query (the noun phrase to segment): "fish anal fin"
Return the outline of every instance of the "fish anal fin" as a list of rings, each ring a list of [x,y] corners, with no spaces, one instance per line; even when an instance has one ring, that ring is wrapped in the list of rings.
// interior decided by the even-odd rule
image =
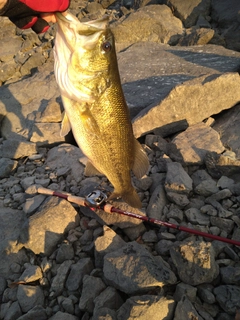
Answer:
[[[134,208],[139,208],[139,210],[142,206],[141,200],[140,199],[134,187],[131,188],[131,189],[123,193],[119,193],[114,190],[114,191],[110,196],[108,199],[110,200],[111,199],[122,197],[123,200],[129,205]]]
[[[63,120],[62,121],[60,135],[61,137],[65,137],[70,131],[71,129],[71,125],[69,120],[65,112],[63,118]]]
[[[149,161],[146,153],[140,143],[135,139],[134,142],[134,161],[132,169],[135,176],[139,179],[144,176],[147,172],[149,168]]]
[[[87,176],[102,175],[103,175],[100,171],[95,168],[93,164],[89,161],[88,161],[85,168],[84,175]]]

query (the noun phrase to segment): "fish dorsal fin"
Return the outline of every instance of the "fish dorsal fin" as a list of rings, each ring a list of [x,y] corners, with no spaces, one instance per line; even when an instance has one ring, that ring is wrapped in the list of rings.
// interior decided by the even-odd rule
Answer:
[[[149,168],[149,161],[147,156],[143,148],[139,142],[135,139],[134,140],[134,162],[133,167],[132,169],[136,177],[139,179],[146,174]]]
[[[88,161],[85,168],[84,175],[87,176],[99,175],[103,175],[100,171],[95,168],[93,164],[89,161]]]
[[[71,125],[69,120],[65,112],[64,115],[61,126],[60,136],[63,137],[67,135],[70,131],[71,129]]]

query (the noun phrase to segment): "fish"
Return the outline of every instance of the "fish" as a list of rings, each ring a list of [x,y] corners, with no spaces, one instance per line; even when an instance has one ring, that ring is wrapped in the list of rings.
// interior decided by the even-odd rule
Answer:
[[[56,81],[59,87],[64,108],[64,115],[61,127],[61,136],[65,136],[71,130],[78,145],[88,160],[85,169],[85,176],[98,175],[105,175],[112,185],[114,190],[108,199],[121,198],[132,207],[142,208],[141,201],[132,183],[131,172],[139,179],[147,173],[149,166],[149,161],[147,155],[142,146],[134,136],[128,107],[126,103],[121,84],[117,60],[114,37],[109,25],[109,17],[105,16],[96,20],[82,22],[68,11],[64,14],[56,13],[57,27],[54,48],[54,70]]]

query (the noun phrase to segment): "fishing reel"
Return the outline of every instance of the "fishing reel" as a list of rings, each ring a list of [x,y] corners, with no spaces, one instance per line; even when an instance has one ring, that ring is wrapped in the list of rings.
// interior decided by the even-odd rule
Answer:
[[[107,194],[100,190],[94,190],[85,197],[86,204],[90,207],[98,207],[100,206],[107,201],[108,197]]]

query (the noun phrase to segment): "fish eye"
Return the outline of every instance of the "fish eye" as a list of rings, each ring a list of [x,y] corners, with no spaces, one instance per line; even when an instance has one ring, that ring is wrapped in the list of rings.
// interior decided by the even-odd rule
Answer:
[[[109,42],[104,42],[102,45],[102,49],[106,52],[107,52],[111,51],[112,47],[111,43]]]

